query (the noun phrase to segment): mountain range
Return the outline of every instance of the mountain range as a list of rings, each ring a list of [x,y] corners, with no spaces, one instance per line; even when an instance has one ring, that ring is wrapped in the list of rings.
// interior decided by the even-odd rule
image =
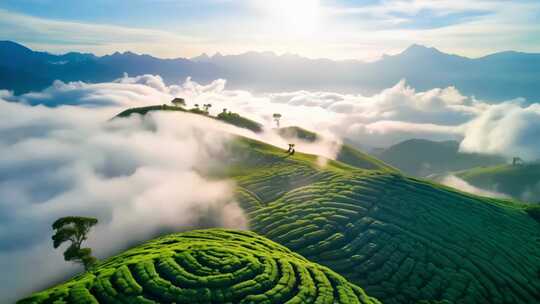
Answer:
[[[401,171],[409,175],[419,177],[426,177],[433,174],[443,174],[454,171],[458,171],[478,167],[501,165],[506,164],[507,160],[503,156],[459,152],[459,142],[455,141],[444,141],[440,142],[421,139],[410,139],[391,146],[380,151],[373,151],[372,154],[381,160],[397,168]]]
[[[414,44],[398,55],[384,56],[376,62],[364,62],[355,60],[335,61],[328,59],[311,59],[289,54],[279,55],[269,52],[249,52],[237,55],[203,55],[192,58],[162,59],[147,55],[141,55],[130,52],[118,53],[102,56],[74,52],[58,55],[35,51],[12,41],[0,41],[0,89],[7,89],[19,94],[46,88],[55,80],[70,81],[103,82],[119,78],[125,73],[132,75],[158,74],[168,83],[176,83],[190,77],[199,82],[206,82],[220,78],[227,79],[229,89],[247,89],[260,92],[305,90],[328,91],[369,95],[392,86],[403,78],[416,90],[426,90],[437,87],[455,86],[465,95],[496,102],[521,97],[526,98],[528,102],[540,102],[540,92],[537,88],[540,77],[540,55],[510,51],[498,53],[475,59],[444,53],[436,49]]]

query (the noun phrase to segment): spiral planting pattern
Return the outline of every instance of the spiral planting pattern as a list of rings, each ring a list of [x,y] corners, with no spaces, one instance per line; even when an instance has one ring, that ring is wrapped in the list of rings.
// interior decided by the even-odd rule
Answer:
[[[281,244],[313,261],[329,267],[385,303],[415,303],[421,301],[447,301],[453,303],[540,303],[540,225],[522,209],[504,201],[473,196],[427,182],[392,173],[357,171],[343,172],[312,168],[297,163],[298,186],[273,173],[282,170],[275,165],[238,179],[242,194],[238,198],[248,211],[251,229]],[[290,164],[283,164],[284,170],[295,171],[295,167]],[[275,188],[271,185],[285,183],[287,187]]]
[[[176,234],[156,239],[103,262],[96,269],[52,289],[38,293],[29,298],[20,301],[20,303],[269,303],[329,303],[380,303],[367,296],[362,289],[348,282],[342,277],[325,267],[315,264],[279,245],[254,233],[219,229],[209,229]]]

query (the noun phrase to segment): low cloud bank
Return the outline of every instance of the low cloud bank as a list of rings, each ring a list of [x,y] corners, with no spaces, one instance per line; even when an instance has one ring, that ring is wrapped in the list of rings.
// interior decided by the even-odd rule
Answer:
[[[298,125],[311,130],[324,133],[340,139],[346,139],[364,147],[384,147],[411,138],[421,138],[435,140],[456,140],[461,141],[461,151],[519,156],[527,160],[540,159],[540,145],[536,144],[540,128],[540,104],[534,103],[529,105],[523,100],[513,100],[498,104],[491,103],[464,96],[455,87],[439,88],[419,93],[402,81],[394,86],[372,96],[367,96],[329,92],[316,92],[304,91],[258,94],[243,90],[227,90],[226,80],[218,79],[206,85],[199,84],[188,78],[184,83],[166,86],[160,76],[148,75],[133,77],[126,76],[110,83],[87,84],[82,82],[64,83],[58,81],[42,92],[26,94],[18,97],[6,96],[5,99],[33,104],[57,105],[70,104],[87,107],[112,106],[127,107],[167,103],[175,96],[182,96],[188,101],[188,105],[211,103],[214,115],[225,108],[261,122],[270,130],[274,125],[272,113],[282,113],[281,126]]]
[[[143,119],[139,117],[108,121],[117,108],[88,108],[65,106],[50,108],[0,100],[0,173],[0,270],[0,292],[3,301],[10,302],[74,271],[78,268],[63,261],[61,250],[53,250],[51,240],[52,232],[50,225],[57,218],[69,215],[94,216],[100,221],[92,232],[88,244],[100,258],[165,231],[178,231],[192,227],[213,226],[245,229],[247,224],[244,214],[233,198],[233,184],[226,180],[209,180],[200,173],[213,164],[216,155],[222,155],[224,145],[229,138],[219,123],[193,115],[183,115],[182,120],[173,114],[155,113]]]
[[[440,180],[441,184],[449,186],[464,192],[466,192],[482,196],[490,197],[494,198],[509,199],[510,196],[494,191],[485,190],[474,186],[470,184],[466,181],[454,175],[449,175]]]
[[[510,102],[491,106],[484,111],[469,123],[465,126],[465,137],[461,144],[461,150],[469,152],[476,152],[498,154],[513,156],[518,156],[527,160],[533,160],[540,159],[540,104],[536,103],[528,106],[523,106],[518,102]]]

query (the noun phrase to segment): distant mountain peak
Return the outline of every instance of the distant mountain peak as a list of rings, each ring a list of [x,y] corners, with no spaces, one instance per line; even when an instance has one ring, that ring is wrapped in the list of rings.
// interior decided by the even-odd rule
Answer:
[[[207,62],[212,58],[206,53],[202,53],[201,55],[193,57],[190,60],[197,62]]]
[[[33,51],[25,46],[15,42],[7,40],[2,40],[4,41],[0,41],[0,47],[3,49],[8,49],[14,51],[30,53],[34,52]]]
[[[410,46],[401,53],[403,55],[426,55],[439,54],[443,54],[442,52],[437,49],[433,47],[428,47],[423,45],[417,44],[413,44]]]

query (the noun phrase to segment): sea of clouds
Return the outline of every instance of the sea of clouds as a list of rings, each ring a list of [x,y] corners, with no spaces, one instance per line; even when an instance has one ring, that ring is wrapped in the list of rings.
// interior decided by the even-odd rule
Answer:
[[[460,139],[462,151],[519,156],[527,160],[540,159],[540,104],[527,105],[520,99],[494,105],[462,95],[453,87],[417,92],[403,81],[373,96],[304,91],[258,94],[240,90],[228,90],[222,78],[204,86],[189,79],[177,85],[166,85],[159,76],[147,75],[133,77],[125,76],[113,82],[93,84],[79,82],[65,83],[58,81],[43,91],[16,96],[6,91],[0,91],[0,277],[0,293],[7,303],[80,269],[63,261],[61,250],[52,250],[50,225],[58,217],[69,215],[95,216],[101,221],[93,231],[88,243],[101,258],[164,231],[176,231],[205,225],[244,229],[247,225],[246,219],[233,197],[234,184],[229,180],[208,179],[204,173],[207,168],[218,165],[233,133],[268,142],[286,148],[288,143],[272,131],[274,124],[272,113],[282,113],[281,126],[297,125],[324,134],[324,139],[316,143],[299,145],[298,150],[333,158],[338,150],[335,144],[345,139],[364,147],[384,147],[409,138],[423,138],[437,140]],[[154,113],[144,118],[110,119],[125,108],[168,103],[175,96],[185,97],[189,105],[212,103],[211,113],[216,114],[225,108],[260,122],[267,128],[262,134],[256,134],[192,114],[170,113]]]

